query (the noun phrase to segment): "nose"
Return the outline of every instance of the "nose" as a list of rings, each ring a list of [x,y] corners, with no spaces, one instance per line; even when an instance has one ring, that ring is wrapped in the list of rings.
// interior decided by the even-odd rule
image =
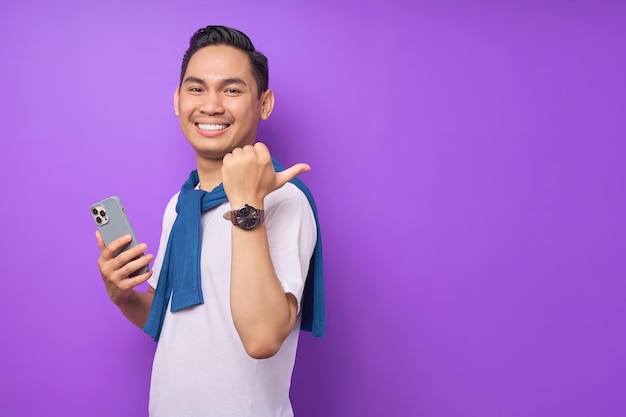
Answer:
[[[224,114],[223,98],[219,92],[211,91],[206,94],[202,103],[199,109],[202,113],[209,115]]]

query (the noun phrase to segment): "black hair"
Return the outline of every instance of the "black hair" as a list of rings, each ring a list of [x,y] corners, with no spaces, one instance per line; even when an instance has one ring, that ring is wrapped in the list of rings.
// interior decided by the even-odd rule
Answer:
[[[223,26],[207,26],[207,27],[197,30],[190,39],[189,46],[183,57],[182,66],[180,76],[180,85],[182,85],[184,75],[189,61],[193,54],[203,47],[214,45],[225,45],[233,47],[243,51],[248,55],[255,80],[257,85],[259,97],[268,87],[269,77],[268,62],[267,57],[260,52],[256,50],[250,38],[241,31],[231,28]]]

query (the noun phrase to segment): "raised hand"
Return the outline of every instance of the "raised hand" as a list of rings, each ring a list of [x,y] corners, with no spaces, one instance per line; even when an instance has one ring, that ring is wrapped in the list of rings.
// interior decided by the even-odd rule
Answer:
[[[275,172],[272,162],[270,152],[265,144],[257,142],[254,146],[250,145],[235,149],[224,157],[222,169],[222,180],[224,188],[232,208],[238,208],[247,203],[258,208],[263,208],[263,200],[265,196],[280,187],[303,172],[310,170],[310,166],[303,163],[296,164],[279,173]]]

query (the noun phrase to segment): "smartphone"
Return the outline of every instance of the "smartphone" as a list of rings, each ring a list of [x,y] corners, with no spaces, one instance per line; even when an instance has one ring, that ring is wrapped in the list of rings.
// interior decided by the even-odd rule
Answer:
[[[96,203],[91,206],[91,213],[94,220],[107,247],[111,242],[120,237],[127,234],[131,236],[131,242],[115,252],[114,256],[137,245],[138,241],[124,208],[120,200],[116,195]],[[149,268],[147,264],[146,266],[132,273],[131,277],[147,272]]]

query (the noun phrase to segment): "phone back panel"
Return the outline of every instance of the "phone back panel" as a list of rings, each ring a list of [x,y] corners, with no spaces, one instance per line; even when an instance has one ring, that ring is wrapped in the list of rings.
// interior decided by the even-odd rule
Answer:
[[[91,213],[104,241],[107,246],[116,239],[127,234],[131,236],[131,242],[115,252],[114,256],[138,244],[138,241],[124,208],[120,200],[116,195],[91,205]],[[131,277],[149,270],[147,266],[132,274]]]

